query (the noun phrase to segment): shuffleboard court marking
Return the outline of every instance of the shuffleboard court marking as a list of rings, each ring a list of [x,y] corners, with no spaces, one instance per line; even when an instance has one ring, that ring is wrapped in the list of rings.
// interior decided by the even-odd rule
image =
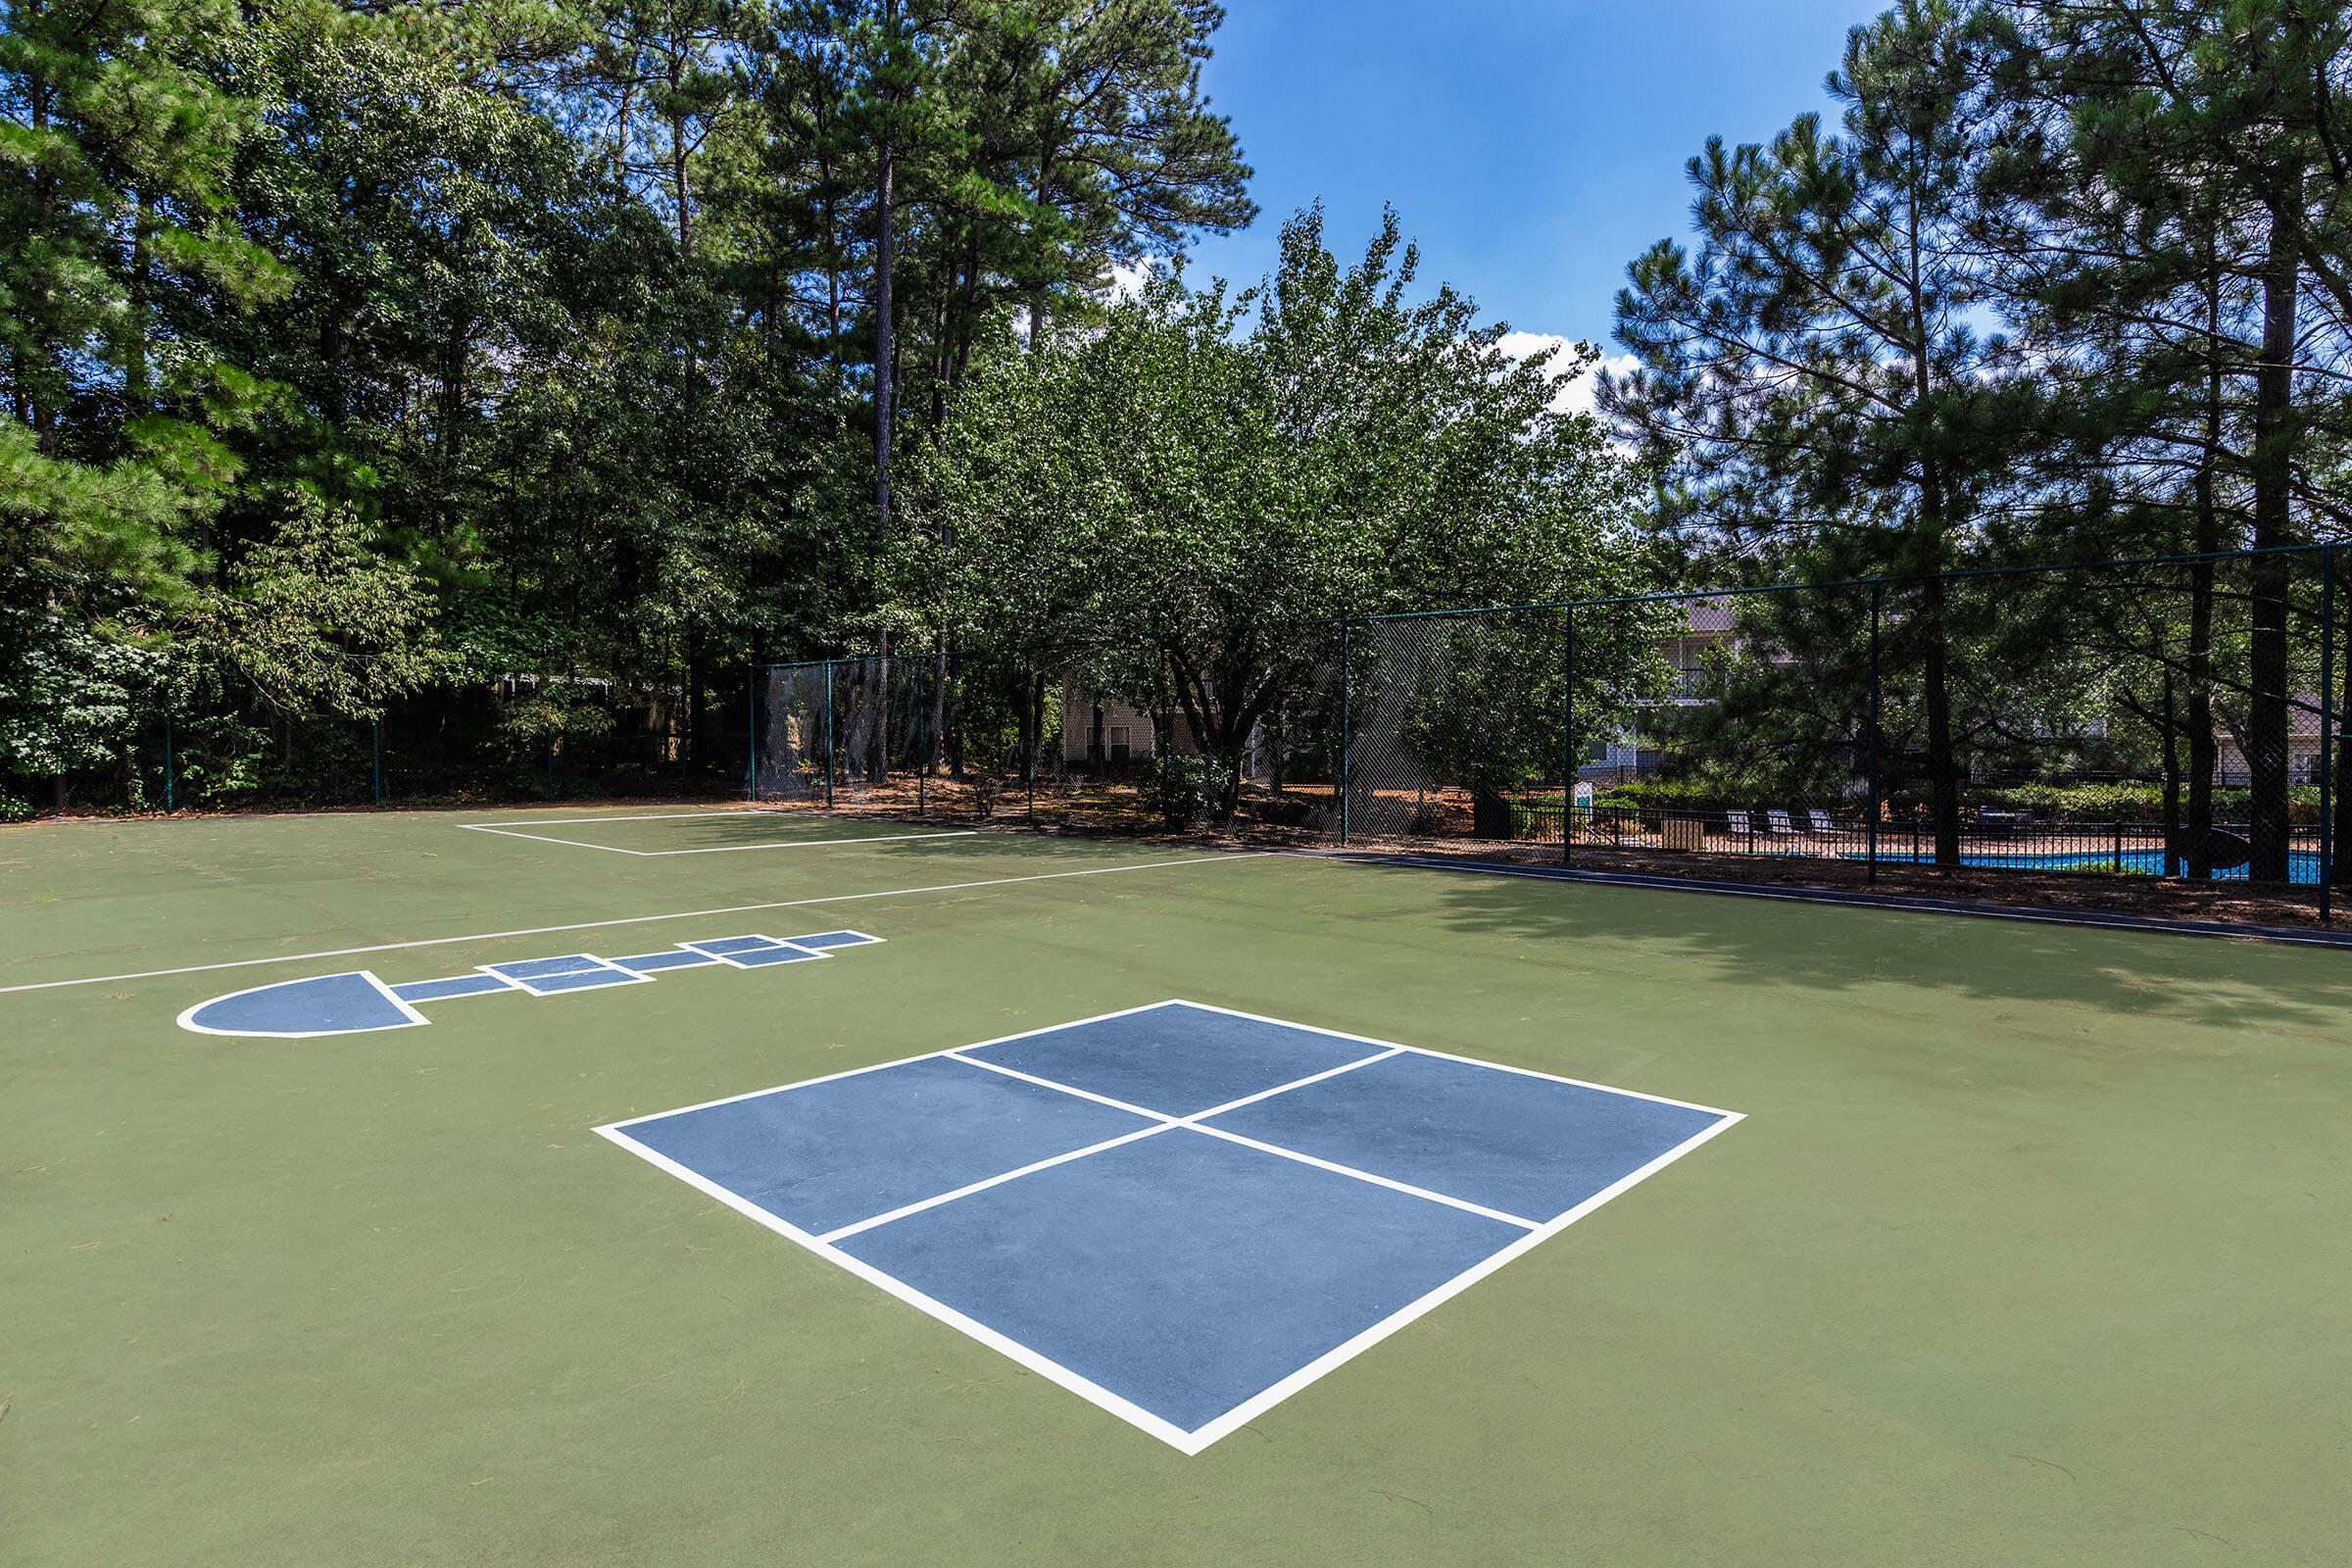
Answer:
[[[577,931],[592,930],[871,900],[977,890],[1048,881],[1205,864],[1233,863],[1266,858],[1274,852],[1249,851],[960,882],[757,903],[708,908],[382,943],[329,950],[0,986],[0,995],[16,994],[315,960]]]
[[[600,851],[637,858],[660,858],[725,853],[860,845],[903,843],[976,836],[977,830],[971,829],[878,835],[845,835],[827,838],[780,840],[760,843],[665,850],[640,850],[516,830],[531,823],[501,826],[477,823],[458,823],[462,829],[528,841]],[[697,817],[770,814],[750,812],[715,812],[708,813],[668,813],[641,816],[585,819],[568,824],[575,827],[610,822],[675,819],[681,816]]]
[[[715,1200],[1192,1457],[1745,1119],[1745,1113],[1569,1077],[1183,999],[1170,999],[624,1119],[594,1128],[595,1133]],[[1520,1227],[1526,1234],[1201,1426],[1185,1429],[834,1245],[887,1223],[1054,1167],[1179,1129],[1191,1130]],[[993,1070],[1151,1117],[1157,1124],[1020,1167],[820,1235],[806,1230],[633,1137],[626,1129],[703,1110],[943,1057]],[[1547,1221],[1540,1223],[1197,1123],[1203,1119],[1396,1056],[1430,1056],[1710,1114],[1717,1120]],[[961,1054],[970,1051],[1068,1031],[1089,1024],[1173,1007],[1190,1007],[1381,1048],[1377,1054],[1187,1116],[1170,1116]]]
[[[285,1039],[318,1038],[352,1031],[336,1028],[320,1029],[219,1028],[196,1021],[198,1014],[209,1008],[246,997],[278,989],[272,985],[232,993],[192,1005],[176,1016],[177,1026],[190,1032],[210,1036]],[[385,1028],[410,1028],[429,1025],[430,1020],[394,988],[369,971],[360,970],[349,976],[373,989],[403,1021],[373,1026],[365,1032],[377,1032]],[[348,977],[330,976],[321,978],[330,981]]]

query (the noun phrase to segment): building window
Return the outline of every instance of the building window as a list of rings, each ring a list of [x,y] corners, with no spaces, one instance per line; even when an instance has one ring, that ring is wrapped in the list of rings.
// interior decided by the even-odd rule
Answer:
[[[1113,725],[1108,727],[1108,753],[1112,761],[1126,761],[1131,756],[1131,727],[1127,725]]]

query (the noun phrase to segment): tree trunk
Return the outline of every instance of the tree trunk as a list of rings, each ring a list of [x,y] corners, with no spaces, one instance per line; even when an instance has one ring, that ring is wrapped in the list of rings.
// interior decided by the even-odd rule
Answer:
[[[2290,173],[2273,207],[2263,277],[2263,351],[2256,372],[2252,465],[2254,547],[2259,550],[2288,544],[2291,531],[2290,492],[2295,445],[2292,400],[2300,265],[2293,219],[2300,204],[2300,176]],[[2289,713],[2287,624],[2288,568],[2284,557],[2253,561],[2249,679],[2248,762],[2251,790],[2249,877],[2256,881],[2284,882],[2289,868],[2288,764]]]
[[[1961,863],[1959,836],[1959,766],[1953,740],[1949,685],[1946,617],[1946,586],[1941,576],[1932,569],[1923,586],[1922,672],[1936,865],[1954,868]]]
[[[2325,721],[2334,727],[2334,737],[2323,733],[2322,746],[2332,744],[2336,747],[2332,777],[2334,821],[2331,837],[2333,882],[2340,887],[2352,887],[2352,728],[2342,717],[2347,704],[2352,704],[2352,639],[2345,639],[2339,630],[2338,648],[2343,649],[2344,668],[2338,671],[2334,691],[2335,712]]]
[[[2212,560],[2199,560],[2190,568],[2190,637],[2186,662],[2188,750],[2187,874],[2194,881],[2212,878],[2213,793],[2218,755],[2213,707],[2213,635],[2216,566]],[[2195,552],[2209,556],[2221,548],[2221,529],[2215,491],[2215,471],[2223,431],[2223,375],[2217,364],[2207,376],[2204,440],[2195,480]],[[2220,326],[2219,287],[2208,288],[2208,335],[2218,341]]]
[[[2181,796],[2181,774],[2180,751],[2180,731],[2175,675],[2168,666],[2163,676],[2161,741],[2162,800],[2165,857],[2159,874],[2167,878],[2177,874],[2182,846]]]
[[[891,511],[890,466],[893,430],[894,375],[897,359],[894,315],[895,222],[895,126],[889,121],[894,98],[888,90],[883,97],[885,118],[877,152],[877,242],[875,262],[875,490],[878,525],[887,537]],[[896,53],[899,10],[898,0],[882,0],[884,68],[891,68]]]
[[[707,760],[708,716],[705,659],[700,635],[690,634],[688,641],[686,672],[687,688],[687,715],[686,758],[690,765],[699,765]]]
[[[947,759],[947,693],[949,662],[945,631],[939,637],[933,661],[933,673],[929,719],[930,739],[928,749],[930,769],[935,777],[939,774]]]
[[[878,787],[886,782],[889,770],[891,660],[889,631],[886,627],[878,636],[876,657],[871,661],[873,697],[869,705],[868,724],[871,730],[870,783]]]

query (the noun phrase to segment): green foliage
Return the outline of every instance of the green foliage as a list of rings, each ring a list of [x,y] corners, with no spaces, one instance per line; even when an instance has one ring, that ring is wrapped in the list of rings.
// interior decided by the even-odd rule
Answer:
[[[1163,757],[1153,762],[1146,784],[1147,801],[1172,831],[1187,831],[1221,813],[1224,807],[1230,768],[1217,759],[1202,755],[1177,754]]]
[[[1630,481],[1590,419],[1557,416],[1543,367],[1509,361],[1469,302],[1443,285],[1411,302],[1419,263],[1392,213],[1358,264],[1346,268],[1325,248],[1321,213],[1308,211],[1284,225],[1281,266],[1264,286],[1236,298],[1163,270],[1091,328],[1052,333],[1033,351],[1000,353],[965,386],[919,475],[912,506],[926,526],[895,563],[902,598],[942,605],[963,643],[1014,649],[1042,662],[1099,644],[1134,651],[1138,662],[1105,684],[1130,695],[1165,690],[1228,774],[1223,813],[1233,808],[1240,757],[1255,725],[1337,658],[1341,615],[1419,606],[1618,591],[1643,581],[1645,555],[1621,522]]]
[[[122,603],[99,577],[37,567],[21,567],[0,575],[0,776],[58,778],[116,767],[134,723],[163,674],[163,659],[105,613]]]
[[[11,602],[52,670],[87,666],[80,639],[166,651],[199,799],[256,798],[306,767],[298,735],[440,682],[453,711],[498,677],[593,670],[630,692],[685,687],[679,719],[691,763],[732,766],[710,709],[746,661],[825,650],[885,622],[929,641],[936,614],[892,600],[873,488],[879,146],[894,149],[899,341],[881,369],[911,435],[936,424],[979,345],[1021,307],[1036,319],[1084,317],[1109,267],[1251,218],[1237,142],[1202,97],[1197,70],[1222,15],[1209,4],[988,5],[918,14],[874,0],[779,5],[349,7],[270,0],[241,10],[209,0],[62,1],[9,11],[0,61],[0,556],[87,577],[92,590]],[[111,697],[21,679],[14,709],[86,719],[18,723],[9,775],[82,758]],[[512,746],[581,733],[593,718],[532,698],[508,717]],[[287,515],[297,495],[317,496],[325,516]]]
[[[209,595],[199,623],[220,655],[274,710],[289,716],[380,717],[384,701],[423,686],[445,662],[428,637],[434,603],[416,575],[373,550],[369,530],[349,508],[331,508],[308,489],[296,491],[275,536],[254,547],[233,568],[223,589]]]

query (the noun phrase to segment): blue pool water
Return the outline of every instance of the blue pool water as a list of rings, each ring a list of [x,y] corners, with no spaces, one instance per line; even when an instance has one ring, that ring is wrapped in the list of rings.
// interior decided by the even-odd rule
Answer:
[[[2102,871],[2116,868],[2114,852],[2092,850],[2052,853],[1962,851],[1961,863],[1971,866],[2061,871]],[[2150,875],[2165,875],[2164,852],[2156,849],[2126,850],[2121,857],[2121,868],[2127,872]],[[2289,857],[2289,877],[2294,884],[2318,885],[2320,858],[2316,851],[2294,851]],[[1915,857],[1910,851],[1882,848],[1878,858],[1883,863],[1932,862],[1933,850],[1920,851]],[[2247,880],[2246,866],[2215,871],[2216,880]],[[2185,873],[2185,860],[2173,867],[2173,875]]]

